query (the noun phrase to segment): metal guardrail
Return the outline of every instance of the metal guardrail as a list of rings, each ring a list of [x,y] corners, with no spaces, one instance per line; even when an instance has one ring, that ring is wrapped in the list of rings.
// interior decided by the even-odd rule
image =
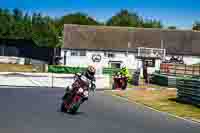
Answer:
[[[177,98],[182,101],[186,102],[200,106],[200,79],[178,79],[177,82]]]

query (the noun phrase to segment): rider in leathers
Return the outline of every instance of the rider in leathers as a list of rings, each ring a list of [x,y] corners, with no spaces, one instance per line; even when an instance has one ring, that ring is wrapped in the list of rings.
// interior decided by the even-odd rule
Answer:
[[[94,75],[95,75],[96,70],[93,66],[89,66],[86,71],[80,74],[75,74],[78,76],[82,76],[82,75],[89,79],[91,82],[91,87],[88,89],[94,91],[96,88],[95,82],[96,80]],[[63,98],[68,96],[73,90],[71,89],[74,89],[68,86],[66,89],[66,92],[64,96],[63,97]],[[85,100],[89,100],[87,99],[89,98],[85,97],[82,102],[84,102]]]

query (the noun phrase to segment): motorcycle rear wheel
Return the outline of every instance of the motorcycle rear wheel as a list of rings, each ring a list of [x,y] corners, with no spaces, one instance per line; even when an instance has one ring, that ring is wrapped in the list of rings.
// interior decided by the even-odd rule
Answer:
[[[127,87],[127,81],[124,81],[122,84],[122,90],[125,90]]]
[[[61,106],[61,110],[60,108],[61,112],[67,112],[67,110],[66,110],[64,102],[62,102]]]

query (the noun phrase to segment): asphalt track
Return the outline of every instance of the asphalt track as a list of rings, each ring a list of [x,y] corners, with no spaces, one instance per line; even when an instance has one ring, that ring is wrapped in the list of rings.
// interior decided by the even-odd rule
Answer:
[[[94,94],[92,94],[88,102],[81,106],[79,112],[75,115],[66,114],[59,112],[60,97],[63,95],[63,89],[59,88],[30,88],[0,87],[0,133],[64,133],[62,132],[69,133],[200,133],[200,124],[196,124],[169,116],[165,114],[158,113],[140,106],[128,103],[126,101],[108,96],[99,91]]]

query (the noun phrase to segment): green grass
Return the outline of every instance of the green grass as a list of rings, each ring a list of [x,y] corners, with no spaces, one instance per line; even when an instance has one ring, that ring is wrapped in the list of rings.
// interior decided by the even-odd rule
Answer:
[[[12,64],[0,64],[0,72],[32,72],[33,70],[33,66],[31,65],[26,65]]]
[[[119,96],[127,98],[130,102],[137,102],[147,106],[151,107],[160,111],[167,112],[184,118],[196,120],[200,120],[200,108],[192,105],[180,102],[176,99],[176,91],[174,90],[156,90],[152,91],[148,90],[130,90],[126,91],[110,92],[109,91],[105,93],[107,93],[115,96]]]
[[[27,65],[15,64],[0,64],[0,72],[43,72],[43,71],[40,65],[34,65],[36,66],[31,65]]]

